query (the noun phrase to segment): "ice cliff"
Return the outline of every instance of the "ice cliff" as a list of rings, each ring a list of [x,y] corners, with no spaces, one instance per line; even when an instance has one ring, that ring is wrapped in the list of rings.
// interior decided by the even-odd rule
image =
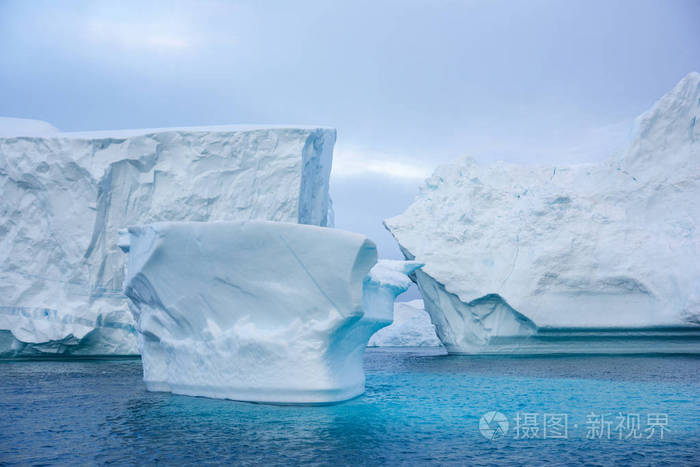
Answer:
[[[364,392],[363,352],[370,336],[391,322],[394,298],[410,285],[407,275],[421,265],[413,262],[377,262],[376,246],[361,235],[334,229],[278,222],[252,221],[248,222],[162,223],[131,227],[120,245],[129,253],[125,292],[133,302],[146,386],[151,391],[168,391],[180,394],[260,402],[287,403],[330,403],[352,398]]]
[[[628,148],[620,155],[603,163],[559,167],[533,167],[500,163],[484,167],[468,159],[438,168],[422,187],[418,197],[405,213],[384,222],[398,241],[406,257],[426,264],[414,276],[443,343],[450,352],[589,352],[612,352],[632,334],[639,340],[622,352],[696,350],[700,320],[700,122],[700,73],[691,73],[637,120]],[[683,341],[693,342],[692,347],[683,347]]]
[[[0,119],[0,318],[0,356],[58,354],[137,354],[135,330],[122,289],[124,277],[124,256],[117,248],[119,229],[132,225],[159,221],[270,220],[327,226],[330,204],[328,186],[336,130],[322,128],[230,126],[76,133],[61,133],[46,123],[19,119]]]

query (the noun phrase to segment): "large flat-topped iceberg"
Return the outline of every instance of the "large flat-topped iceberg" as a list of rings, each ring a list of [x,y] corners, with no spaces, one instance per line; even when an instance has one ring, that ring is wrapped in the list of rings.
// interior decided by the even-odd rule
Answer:
[[[618,158],[601,163],[566,167],[534,167],[503,164],[481,166],[468,159],[440,168],[427,180],[415,202],[401,215],[384,222],[408,257],[426,264],[414,275],[442,341],[450,352],[562,352],[669,351],[697,351],[700,310],[700,123],[700,73],[691,73],[638,120],[629,148]],[[637,332],[642,345],[624,347],[626,337]],[[659,340],[649,328],[657,329]]]
[[[0,356],[47,354],[137,354],[136,337],[123,289],[124,257],[118,249],[118,230],[131,225],[160,221],[269,220],[328,226],[330,199],[327,191],[336,131],[327,128],[236,126],[74,133],[60,133],[47,124],[17,119],[2,119],[6,128],[0,140],[0,340]]]
[[[125,292],[132,301],[142,358],[145,382],[149,390],[248,401],[282,403],[336,403],[364,392],[363,351],[371,335],[391,322],[394,298],[409,286],[407,275],[421,265],[413,262],[381,263],[370,273],[377,260],[376,247],[363,236],[334,229],[285,223],[252,221],[248,222],[180,223],[161,223],[129,228],[128,238],[123,238],[122,247],[129,253]]]

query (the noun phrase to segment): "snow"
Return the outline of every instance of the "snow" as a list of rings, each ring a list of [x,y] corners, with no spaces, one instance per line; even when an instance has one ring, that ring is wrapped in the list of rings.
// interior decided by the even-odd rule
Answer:
[[[368,346],[373,347],[440,347],[441,343],[437,336],[429,315],[424,309],[423,301],[418,299],[407,302],[396,302],[394,306],[393,323],[377,331],[371,338]]]
[[[3,135],[0,139],[0,298],[0,357],[49,353],[72,354],[137,354],[136,334],[123,290],[124,256],[118,249],[118,231],[127,226],[159,221],[199,221],[260,219],[320,225],[327,225],[330,202],[328,187],[335,133],[333,129],[302,127],[229,126],[176,129],[73,133],[61,133],[41,122],[0,119]]]
[[[536,167],[499,163],[484,167],[467,158],[439,168],[422,186],[419,195],[405,213],[384,222],[398,241],[406,257],[426,264],[415,276],[436,329],[447,350],[454,353],[492,352],[501,344],[503,350],[517,352],[546,333],[558,329],[640,329],[700,325],[700,125],[695,124],[700,114],[700,73],[691,73],[636,121],[631,143],[621,155],[599,164]],[[544,342],[537,343],[538,352],[546,348]]]
[[[410,281],[401,271],[413,271],[421,265],[411,262],[381,263],[370,272],[377,260],[376,246],[362,235],[329,228],[278,222],[251,221],[247,222],[159,223],[128,228],[128,241],[122,239],[122,248],[129,253],[125,293],[132,300],[147,389],[154,391],[167,391],[179,394],[259,402],[286,403],[332,403],[355,397],[364,392],[363,351],[371,335],[391,322],[394,297],[405,290]]]
[[[199,133],[203,132],[212,133],[242,132],[261,130],[322,130],[335,131],[332,127],[301,125],[286,125],[280,124],[274,125],[264,124],[230,124],[228,125],[216,125],[194,126],[154,128],[118,129],[68,132],[62,132],[61,136],[65,138],[80,139],[131,138],[129,137],[151,135],[159,133]]]

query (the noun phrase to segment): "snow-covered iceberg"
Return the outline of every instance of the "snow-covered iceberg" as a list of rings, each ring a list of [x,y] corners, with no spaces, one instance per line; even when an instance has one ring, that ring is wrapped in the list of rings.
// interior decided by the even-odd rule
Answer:
[[[407,302],[395,302],[394,307],[394,312],[392,324],[377,331],[371,338],[368,347],[441,347],[441,342],[437,336],[429,315],[424,309],[423,301],[418,299]]]
[[[326,403],[346,400],[364,392],[363,352],[370,336],[391,322],[394,298],[410,285],[407,275],[421,265],[414,262],[377,262],[376,246],[361,235],[334,229],[287,223],[251,221],[247,222],[161,223],[131,227],[120,245],[129,254],[124,293],[132,300],[142,358],[145,384],[149,390],[247,401],[281,403]]]
[[[562,167],[529,167],[502,163],[483,167],[468,159],[438,168],[406,212],[384,222],[408,257],[426,265],[414,275],[439,336],[450,353],[551,352],[700,352],[700,122],[700,73],[691,73],[636,121],[629,147],[617,157],[602,163]]]
[[[124,280],[124,256],[118,249],[118,229],[133,225],[159,221],[270,220],[327,226],[330,203],[328,187],[336,130],[308,127],[229,126],[63,133],[42,122],[19,119],[0,119],[0,318],[0,357],[57,354],[137,354],[134,324],[121,288]]]

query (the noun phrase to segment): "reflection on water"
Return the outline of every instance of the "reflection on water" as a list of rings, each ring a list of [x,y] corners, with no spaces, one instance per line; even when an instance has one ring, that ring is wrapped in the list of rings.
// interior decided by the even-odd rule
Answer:
[[[691,464],[698,458],[700,366],[698,357],[459,357],[439,355],[439,351],[369,349],[366,356],[367,391],[364,396],[339,405],[311,407],[265,405],[145,392],[139,360],[20,362],[0,362],[0,463],[59,463],[82,462],[148,463],[243,462],[287,465],[308,462],[327,464],[526,463],[650,463],[665,462]],[[663,413],[669,416],[665,439],[587,439],[587,419],[592,413],[609,415]],[[568,414],[567,439],[529,439],[517,439],[513,427],[518,413],[540,414],[551,413]],[[487,440],[479,431],[479,417],[491,410],[503,413],[510,421],[511,430],[499,440]]]

